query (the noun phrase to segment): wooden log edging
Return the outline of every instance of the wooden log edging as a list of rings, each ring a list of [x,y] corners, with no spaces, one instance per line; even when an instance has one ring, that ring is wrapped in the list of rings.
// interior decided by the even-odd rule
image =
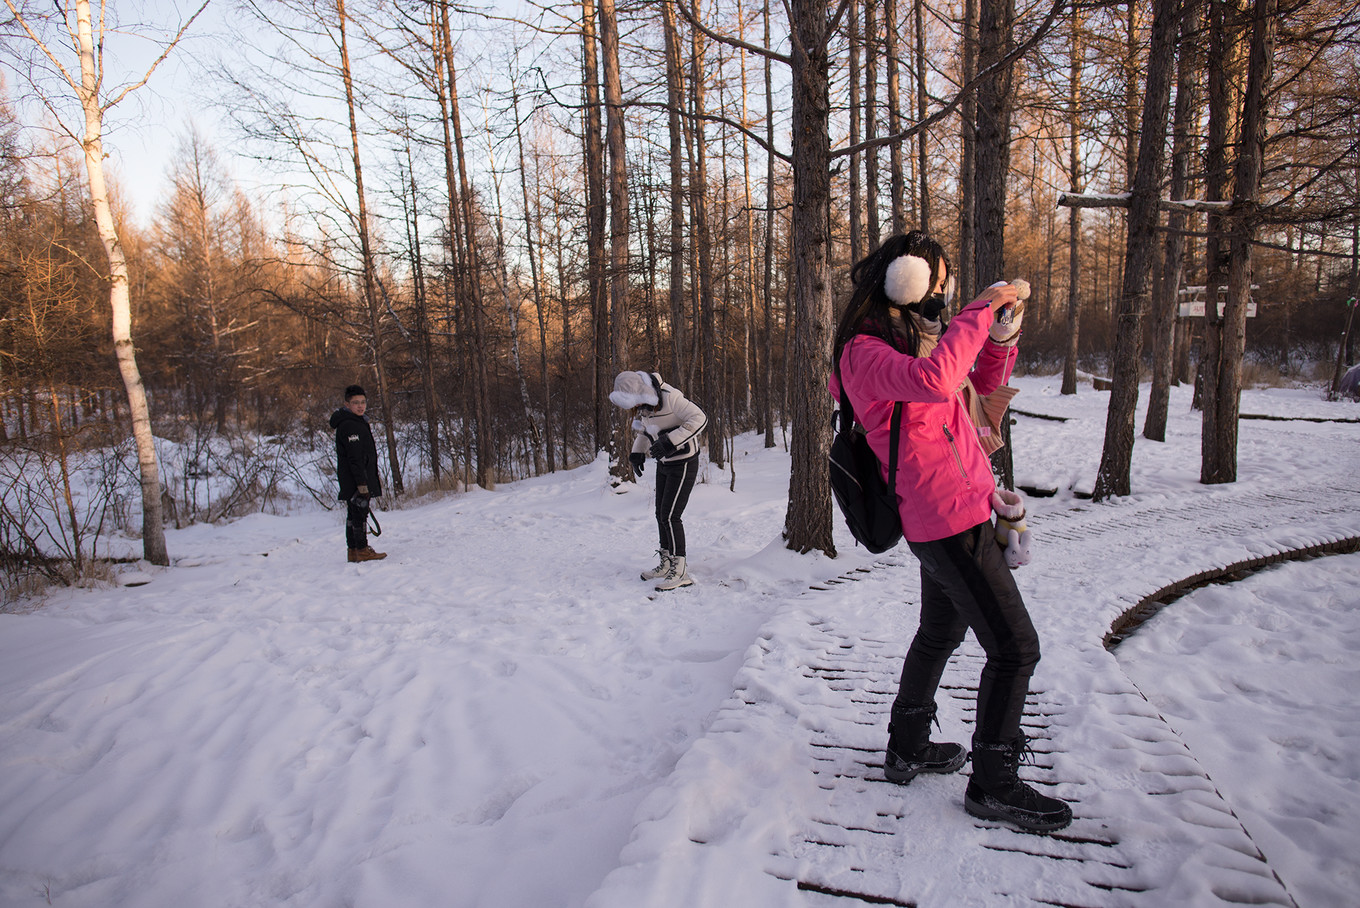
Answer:
[[[1360,551],[1360,536],[1350,536],[1339,539],[1243,560],[1216,569],[1200,572],[1161,588],[1127,609],[1114,621],[1102,640],[1106,650],[1113,650],[1140,626],[1164,607],[1197,589],[1227,580],[1235,581],[1275,564],[1337,554],[1352,554]]]

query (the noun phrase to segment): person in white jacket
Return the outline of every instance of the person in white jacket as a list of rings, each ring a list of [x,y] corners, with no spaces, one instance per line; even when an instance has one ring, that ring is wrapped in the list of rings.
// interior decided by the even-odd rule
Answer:
[[[682,517],[697,475],[701,433],[707,422],[706,413],[677,389],[661,380],[659,374],[645,371],[628,371],[617,375],[609,400],[617,406],[634,414],[632,428],[636,434],[630,457],[632,468],[638,476],[642,475],[648,454],[657,459],[657,477],[655,488],[660,560],[658,566],[640,574],[643,580],[658,580],[656,590],[663,591],[691,585],[694,581],[687,571],[685,535]]]

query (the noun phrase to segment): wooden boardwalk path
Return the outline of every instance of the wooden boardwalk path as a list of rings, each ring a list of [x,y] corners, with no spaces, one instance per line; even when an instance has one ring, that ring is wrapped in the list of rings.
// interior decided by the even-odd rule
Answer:
[[[919,593],[916,564],[905,547],[812,588],[766,624],[705,737],[679,763],[653,816],[640,821],[620,867],[588,904],[594,908],[617,905],[895,906],[1040,905],[1069,906],[1296,905],[1291,895],[1194,754],[1121,670],[1105,644],[1165,600],[1209,579],[1296,556],[1360,549],[1360,479],[1336,476],[1260,494],[1226,486],[1187,497],[1149,496],[1044,513],[1030,520],[1042,553],[1018,575],[1045,649],[1029,695],[1025,725],[1036,759],[1021,775],[1071,802],[1075,822],[1055,835],[1030,835],[969,817],[962,809],[963,776],[922,776],[905,788],[883,780],[882,751],[897,672],[914,628]],[[971,635],[946,672],[939,700],[943,739],[967,741],[983,657]],[[788,778],[807,778],[807,785],[786,791]],[[1032,592],[1065,590],[1061,602]]]

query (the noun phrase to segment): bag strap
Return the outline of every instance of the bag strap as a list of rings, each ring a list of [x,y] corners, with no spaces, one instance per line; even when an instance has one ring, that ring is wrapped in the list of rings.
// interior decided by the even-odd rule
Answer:
[[[897,489],[895,484],[898,460],[902,406],[902,401],[895,401],[890,422],[889,466],[888,488],[895,494]],[[840,424],[839,431],[844,433],[853,431],[854,411],[842,385],[839,396],[840,403],[839,414]]]

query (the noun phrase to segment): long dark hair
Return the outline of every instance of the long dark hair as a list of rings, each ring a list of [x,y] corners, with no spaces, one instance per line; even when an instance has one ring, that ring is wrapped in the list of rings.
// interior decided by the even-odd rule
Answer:
[[[906,337],[893,329],[890,308],[896,304],[888,298],[884,289],[887,270],[894,260],[905,255],[919,256],[930,265],[930,280],[932,289],[950,266],[943,247],[923,232],[914,230],[906,234],[896,234],[888,238],[873,252],[854,265],[851,272],[853,289],[838,326],[834,341],[833,368],[839,374],[841,354],[846,344],[858,334],[869,334],[880,338],[900,351],[915,355],[918,348],[919,333],[912,319],[905,319]]]

